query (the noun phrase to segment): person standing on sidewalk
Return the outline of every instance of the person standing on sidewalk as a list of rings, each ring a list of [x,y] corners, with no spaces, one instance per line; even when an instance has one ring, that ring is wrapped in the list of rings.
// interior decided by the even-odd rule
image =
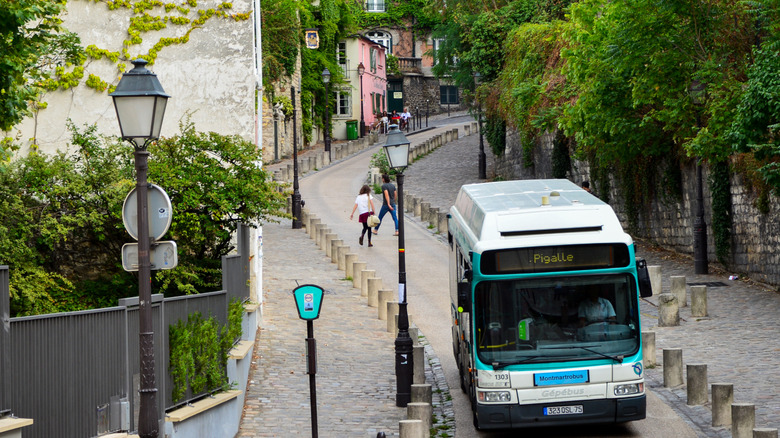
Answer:
[[[367,231],[369,231],[368,236],[368,247],[372,247],[370,227],[367,222],[368,216],[374,212],[374,208],[370,193],[370,187],[367,185],[363,185],[355,201],[352,212],[350,216],[350,220],[353,219],[355,211],[357,210],[359,214],[358,222],[362,224],[362,231],[359,239],[359,243],[362,247],[364,241],[364,237]]]
[[[398,221],[396,211],[397,192],[395,186],[390,181],[389,175],[383,173],[382,178],[383,182],[382,189],[383,203],[379,213],[379,217],[380,223],[374,228],[373,233],[377,234],[382,222],[383,218],[388,211],[390,212],[395,224],[395,235],[398,236]]]

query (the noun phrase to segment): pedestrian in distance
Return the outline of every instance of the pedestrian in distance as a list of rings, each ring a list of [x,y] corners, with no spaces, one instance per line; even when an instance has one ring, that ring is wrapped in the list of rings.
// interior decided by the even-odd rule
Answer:
[[[373,233],[377,234],[386,213],[390,212],[395,224],[395,236],[398,236],[398,221],[396,212],[397,192],[396,188],[390,181],[389,175],[383,173],[382,178],[383,182],[382,189],[382,195],[383,203],[380,209],[379,216],[380,223],[374,228]]]
[[[411,119],[412,115],[411,114],[408,110],[408,108],[404,108],[404,112],[401,115],[401,124],[400,129],[402,130],[407,128],[409,119]]]
[[[350,216],[350,220],[353,219],[355,211],[357,210],[359,214],[358,222],[362,224],[362,231],[359,239],[359,243],[362,247],[364,241],[364,237],[367,231],[369,231],[368,236],[368,247],[372,247],[370,227],[367,222],[368,216],[374,213],[374,208],[370,193],[370,189],[368,185],[363,185],[355,201],[352,212]]]
[[[587,192],[592,194],[592,190],[591,192],[589,181],[584,181],[583,180],[582,185],[583,190],[587,191]]]

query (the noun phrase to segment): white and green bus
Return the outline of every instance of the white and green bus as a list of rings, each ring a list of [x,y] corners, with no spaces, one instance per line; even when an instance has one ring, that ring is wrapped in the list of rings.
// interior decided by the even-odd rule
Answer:
[[[626,422],[646,418],[646,405],[641,340],[639,298],[652,295],[645,260],[636,260],[633,239],[625,232],[611,207],[568,180],[524,180],[465,185],[461,189],[449,217],[450,277],[453,346],[460,373],[461,388],[471,397],[474,425],[479,429],[523,428],[536,426]]]

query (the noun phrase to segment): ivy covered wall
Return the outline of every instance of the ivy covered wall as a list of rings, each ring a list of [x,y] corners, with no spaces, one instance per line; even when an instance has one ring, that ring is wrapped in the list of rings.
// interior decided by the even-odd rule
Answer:
[[[70,0],[62,17],[64,27],[78,35],[86,52],[81,65],[69,65],[57,71],[46,86],[39,110],[5,135],[20,139],[30,148],[50,152],[66,147],[70,135],[66,127],[66,120],[71,119],[75,125],[97,124],[99,133],[116,136],[119,132],[112,101],[108,95],[117,84],[123,72],[131,68],[130,60],[141,56],[150,61],[149,67],[158,77],[164,89],[170,96],[161,135],[170,136],[179,133],[179,122],[187,113],[198,130],[240,136],[253,142],[255,137],[255,87],[257,80],[255,65],[253,3],[247,0],[228,2],[209,0],[188,0],[184,2],[169,2],[157,0]]]

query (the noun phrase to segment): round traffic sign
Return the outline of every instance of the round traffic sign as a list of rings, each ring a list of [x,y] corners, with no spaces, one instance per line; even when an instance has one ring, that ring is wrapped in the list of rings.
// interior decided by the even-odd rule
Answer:
[[[148,212],[149,234],[154,240],[158,240],[163,237],[168,230],[172,221],[172,207],[170,199],[165,191],[157,185],[150,184],[148,190]],[[127,231],[134,239],[138,240],[138,229],[137,188],[133,188],[127,196],[124,202],[122,212],[123,222]]]

